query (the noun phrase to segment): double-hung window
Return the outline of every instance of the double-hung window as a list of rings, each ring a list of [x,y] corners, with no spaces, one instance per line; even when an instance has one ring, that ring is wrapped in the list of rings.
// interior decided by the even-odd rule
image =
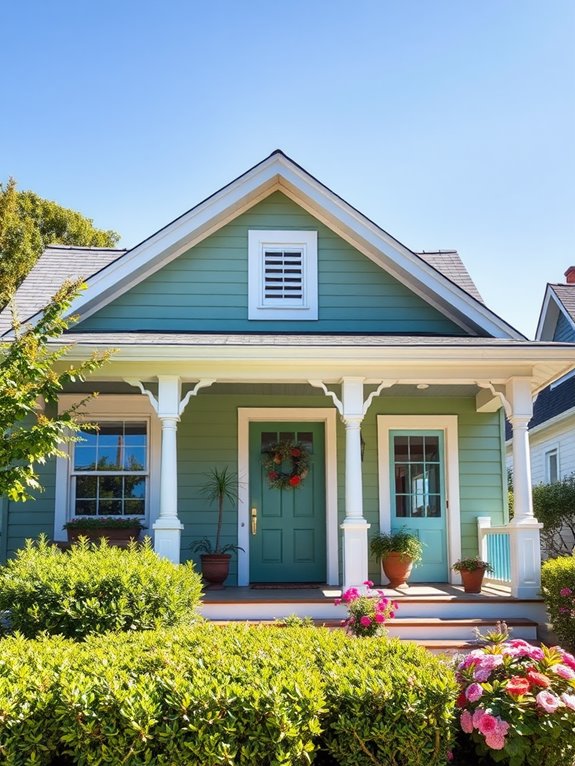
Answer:
[[[545,465],[545,483],[554,483],[559,481],[559,452],[557,447],[545,451],[544,455]]]
[[[99,421],[97,430],[84,430],[79,435],[81,440],[74,444],[71,471],[71,508],[73,516],[130,516],[143,517],[146,512],[149,476],[148,435],[148,422],[144,420],[111,420]]]
[[[300,231],[290,230],[250,230],[248,234],[249,296],[249,320],[316,320],[318,316],[317,241],[317,232],[309,230]]]

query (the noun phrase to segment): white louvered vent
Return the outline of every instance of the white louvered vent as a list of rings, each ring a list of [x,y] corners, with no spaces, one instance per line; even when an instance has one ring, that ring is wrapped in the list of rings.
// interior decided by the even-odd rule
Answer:
[[[301,302],[303,298],[303,250],[275,250],[265,249],[264,254],[264,300],[284,300]]]

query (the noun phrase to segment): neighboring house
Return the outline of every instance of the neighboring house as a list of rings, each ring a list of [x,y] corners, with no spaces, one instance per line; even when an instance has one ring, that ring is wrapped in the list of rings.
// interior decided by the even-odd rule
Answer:
[[[4,502],[0,541],[4,558],[41,531],[61,541],[64,521],[79,514],[125,514],[145,518],[157,551],[176,562],[190,557],[190,541],[214,533],[216,511],[199,492],[205,474],[212,466],[231,466],[240,476],[238,509],[225,510],[224,541],[242,546],[229,582],[320,582],[355,585],[380,574],[368,555],[368,537],[380,529],[408,527],[426,543],[423,563],[414,578],[426,582],[458,582],[449,565],[459,557],[478,554],[478,517],[485,517],[511,539],[511,581],[514,595],[535,596],[538,588],[538,528],[530,508],[527,431],[533,396],[575,367],[573,345],[530,341],[484,305],[456,251],[414,253],[277,150],[262,162],[129,251],[49,247],[17,293],[20,317],[32,323],[62,279],[80,273],[89,285],[70,310],[80,318],[64,340],[75,343],[70,356],[79,359],[95,349],[116,349],[110,361],[86,384],[71,388],[60,400],[64,408],[95,388],[102,393],[88,404],[86,416],[100,423],[100,432],[77,444],[69,461],[61,458],[41,468],[45,492],[25,506]],[[263,466],[271,443],[300,443],[310,455],[309,470],[295,490],[272,487]],[[507,527],[504,424],[503,407],[515,427],[515,524]],[[9,319],[5,312],[0,319],[9,338]]]

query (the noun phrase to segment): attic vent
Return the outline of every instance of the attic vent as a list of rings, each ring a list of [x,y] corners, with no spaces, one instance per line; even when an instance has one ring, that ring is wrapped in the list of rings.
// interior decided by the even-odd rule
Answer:
[[[249,230],[248,235],[249,292],[249,308],[248,317],[252,320],[314,320],[318,318],[317,250],[317,231],[272,230]]]
[[[303,298],[303,250],[271,250],[265,249],[264,254],[264,300],[286,299],[290,301],[296,300],[300,303]]]

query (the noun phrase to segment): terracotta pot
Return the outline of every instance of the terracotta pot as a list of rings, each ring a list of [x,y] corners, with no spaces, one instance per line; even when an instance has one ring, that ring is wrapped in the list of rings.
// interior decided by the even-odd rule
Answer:
[[[460,572],[465,592],[468,593],[479,593],[481,592],[483,577],[484,579],[485,569],[479,568],[472,571],[461,570]]]
[[[232,554],[202,554],[200,558],[203,579],[208,583],[208,589],[223,589],[225,580],[227,579],[229,572],[229,565]]]
[[[407,587],[406,582],[410,575],[413,567],[413,561],[409,558],[402,557],[400,553],[389,553],[383,558],[382,562],[383,570],[389,581],[388,587],[395,588]]]
[[[75,542],[81,537],[85,537],[92,541],[96,542],[103,537],[107,539],[110,544],[126,544],[133,539],[137,540],[141,529],[137,526],[124,528],[108,528],[104,527],[96,528],[77,528],[67,529],[67,533],[69,542]]]

